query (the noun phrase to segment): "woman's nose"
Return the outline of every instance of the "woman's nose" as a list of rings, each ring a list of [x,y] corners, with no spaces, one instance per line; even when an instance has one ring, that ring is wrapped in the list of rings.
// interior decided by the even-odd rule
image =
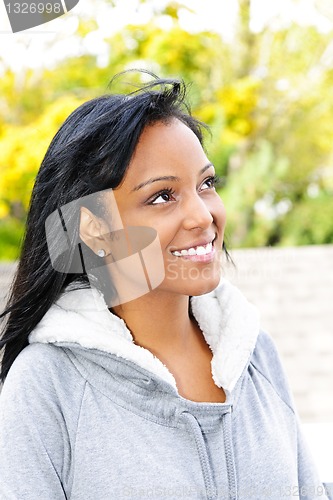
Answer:
[[[205,229],[211,225],[214,219],[207,205],[203,199],[197,194],[192,196],[187,199],[182,208],[183,218],[183,228],[188,229],[200,228]]]

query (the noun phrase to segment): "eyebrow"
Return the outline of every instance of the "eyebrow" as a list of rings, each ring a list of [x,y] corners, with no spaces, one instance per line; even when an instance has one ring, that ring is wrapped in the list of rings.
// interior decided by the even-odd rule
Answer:
[[[133,188],[132,192],[137,191],[146,186],[155,182],[162,181],[175,181],[179,182],[180,178],[176,176],[161,176],[159,177],[151,178],[141,183],[134,188]],[[212,163],[208,163],[199,171],[199,175],[201,175],[209,168],[214,165]]]

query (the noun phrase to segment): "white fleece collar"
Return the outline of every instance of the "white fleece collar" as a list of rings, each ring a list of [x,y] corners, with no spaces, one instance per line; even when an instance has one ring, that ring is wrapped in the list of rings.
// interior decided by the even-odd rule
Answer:
[[[102,296],[91,289],[68,290],[61,295],[57,302],[52,306],[29,336],[29,343],[48,343],[65,342],[76,343],[86,348],[103,350],[136,363],[143,368],[163,379],[177,389],[176,382],[173,376],[165,365],[147,349],[136,345],[131,334],[124,321],[109,311]],[[212,363],[212,374],[215,384],[227,391],[232,391],[248,362],[254,348],[259,331],[259,316],[255,307],[246,300],[239,290],[223,278],[219,286],[212,292],[191,299],[192,311],[213,353]]]

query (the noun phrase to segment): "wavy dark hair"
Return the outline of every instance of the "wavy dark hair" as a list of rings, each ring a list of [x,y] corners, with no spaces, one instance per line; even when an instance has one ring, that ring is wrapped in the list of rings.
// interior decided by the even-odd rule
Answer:
[[[92,99],[79,107],[68,117],[54,137],[42,162],[36,178],[32,193],[20,258],[4,312],[0,316],[4,322],[0,348],[3,352],[0,379],[4,381],[14,360],[28,343],[28,336],[69,283],[74,282],[79,286],[89,286],[88,278],[83,265],[80,273],[71,269],[71,262],[78,257],[69,250],[63,254],[68,265],[67,272],[58,272],[51,263],[45,232],[45,223],[48,217],[63,206],[73,201],[103,190],[117,187],[123,179],[143,129],[147,126],[159,121],[168,122],[175,117],[188,126],[203,145],[203,130],[206,126],[192,116],[186,98],[187,88],[183,81],[164,79],[151,75],[154,79],[126,95],[120,94],[106,95]],[[73,223],[79,225],[78,217]]]

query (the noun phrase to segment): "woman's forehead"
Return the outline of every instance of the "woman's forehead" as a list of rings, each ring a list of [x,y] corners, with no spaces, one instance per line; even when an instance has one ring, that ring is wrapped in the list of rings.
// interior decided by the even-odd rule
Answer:
[[[158,122],[145,128],[141,136],[133,155],[126,175],[125,180],[138,183],[138,176],[140,178],[157,174],[164,175],[180,175],[183,170],[189,169],[201,168],[208,163],[207,158],[198,138],[187,125],[176,119],[168,123]]]

